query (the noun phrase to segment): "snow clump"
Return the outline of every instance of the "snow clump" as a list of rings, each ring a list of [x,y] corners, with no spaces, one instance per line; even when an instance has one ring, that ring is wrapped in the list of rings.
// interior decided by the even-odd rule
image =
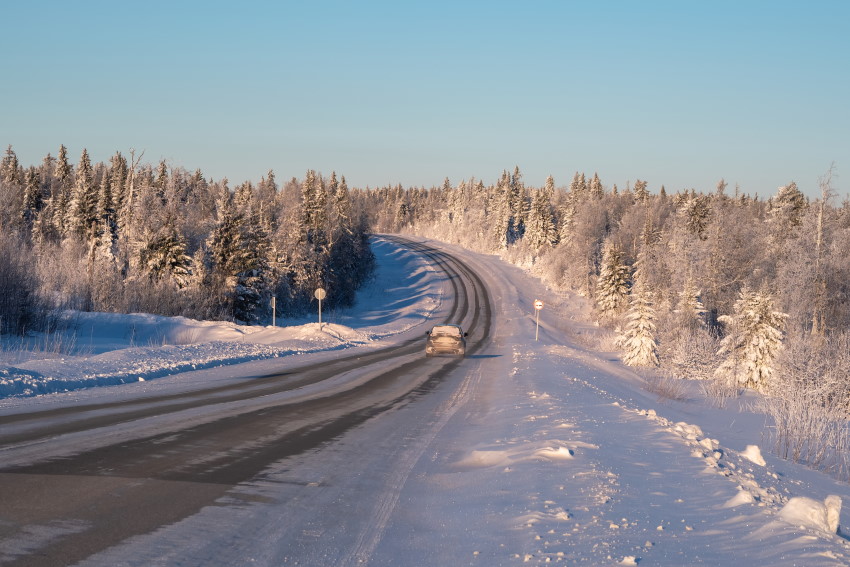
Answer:
[[[835,495],[829,495],[823,502],[805,497],[792,497],[779,512],[779,517],[786,522],[801,527],[814,529],[829,533],[838,533],[839,519],[842,503],[841,497]]]
[[[741,451],[741,456],[762,467],[766,466],[766,463],[764,459],[758,446],[756,445],[747,445],[746,449],[742,453]]]

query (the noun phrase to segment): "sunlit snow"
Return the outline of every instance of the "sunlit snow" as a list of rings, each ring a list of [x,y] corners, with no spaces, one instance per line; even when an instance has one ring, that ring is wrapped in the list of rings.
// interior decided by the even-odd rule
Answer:
[[[820,473],[776,458],[770,451],[764,416],[753,412],[753,392],[722,409],[711,407],[695,384],[686,384],[684,401],[665,400],[646,390],[644,379],[609,352],[597,352],[599,328],[585,321],[582,299],[547,289],[537,280],[495,258],[446,247],[477,268],[492,291],[497,315],[492,347],[461,362],[466,372],[454,391],[436,392],[419,402],[378,417],[335,442],[333,451],[312,453],[271,467],[262,477],[233,489],[228,497],[175,524],[91,556],[83,565],[170,565],[174,564],[497,565],[847,565],[850,549],[839,525],[849,522],[840,503],[850,497],[848,486]],[[126,398],[150,392],[188,389],[280,367],[288,361],[337,356],[340,349],[368,349],[420,335],[442,314],[449,284],[419,257],[377,238],[378,278],[359,294],[357,309],[331,315],[323,326],[306,320],[287,327],[250,327],[138,315],[74,314],[75,353],[28,359],[25,348],[6,343],[6,361],[0,368],[0,413],[19,413],[39,407]],[[402,446],[384,446],[399,419],[419,419],[421,435]],[[16,549],[34,549],[42,539],[85,528],[70,524],[44,528],[51,534],[32,534],[32,541],[17,541]],[[537,297],[545,301],[537,342],[532,303]],[[335,522],[314,515],[320,503],[339,512]],[[395,460],[377,465],[386,453]]]

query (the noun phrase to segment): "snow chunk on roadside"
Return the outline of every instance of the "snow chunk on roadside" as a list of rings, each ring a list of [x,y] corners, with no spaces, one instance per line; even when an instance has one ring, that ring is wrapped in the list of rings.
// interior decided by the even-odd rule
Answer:
[[[823,502],[804,497],[797,497],[791,498],[779,513],[779,517],[787,523],[806,528],[810,528],[830,533],[837,533],[842,502],[841,498],[836,495],[829,495]]]
[[[723,508],[731,508],[739,506],[745,504],[753,504],[755,501],[755,497],[749,492],[745,490],[740,490],[737,494],[729,500],[723,505]]]
[[[760,448],[756,445],[747,445],[746,449],[739,454],[743,457],[760,466],[766,466],[766,463],[761,454]]]
[[[573,458],[574,454],[572,450],[562,446],[550,447],[538,450],[535,454],[537,456],[552,460],[564,460]]]

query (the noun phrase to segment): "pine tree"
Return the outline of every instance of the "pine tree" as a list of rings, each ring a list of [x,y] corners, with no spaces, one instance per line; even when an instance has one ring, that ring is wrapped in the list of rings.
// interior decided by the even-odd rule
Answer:
[[[535,191],[529,213],[525,239],[533,250],[539,249],[545,245],[550,245],[554,243],[554,236],[555,236],[553,215],[550,202],[545,189],[540,189]]]
[[[722,341],[718,354],[725,357],[715,374],[733,384],[764,391],[769,389],[773,370],[772,364],[782,346],[785,322],[787,315],[775,310],[772,297],[766,292],[754,292],[744,287],[735,303],[733,316],[724,315],[718,319],[727,326],[727,334]]]
[[[309,170],[302,185],[301,205],[302,211],[302,239],[307,243],[313,246],[314,250],[319,251],[325,248],[327,244],[327,189],[323,181],[314,170]]]
[[[72,181],[72,168],[67,157],[67,150],[64,145],[60,145],[54,174],[59,184],[58,191],[66,195],[60,199],[67,203],[70,199],[69,194]],[[67,211],[64,209],[61,211],[63,215],[67,214]],[[62,223],[64,226],[64,218]]]
[[[635,284],[631,290],[629,310],[626,315],[626,323],[625,328],[618,342],[624,350],[623,361],[630,366],[659,366],[656,336],[656,315],[652,302],[650,291],[644,280],[643,269],[643,258],[639,257],[635,277]]]
[[[703,195],[697,196],[691,193],[684,201],[680,210],[685,218],[685,225],[688,231],[704,241],[708,239],[707,230],[712,214],[709,198]]]
[[[101,179],[96,208],[96,215],[98,222],[114,236],[117,227],[112,187],[111,177],[104,172]]]
[[[516,166],[509,180],[509,193],[511,220],[509,234],[510,243],[516,242],[524,236],[528,209],[527,197],[524,185],[521,180],[521,174],[518,166]]]
[[[94,187],[92,166],[86,149],[84,149],[77,168],[74,186],[71,198],[69,214],[69,224],[72,231],[79,236],[87,238],[97,222],[97,192]]]
[[[581,202],[588,196],[589,190],[584,173],[579,173],[577,170],[570,185],[570,193],[576,202]]]
[[[492,231],[497,250],[505,250],[512,242],[512,236],[514,231],[511,204],[511,198],[509,178],[507,172],[505,170],[494,190],[496,194],[494,198],[495,204],[494,216],[492,224]]]
[[[267,317],[273,282],[272,269],[269,262],[270,242],[267,234],[263,231],[258,222],[247,222],[242,225],[242,234],[241,238],[243,246],[239,252],[235,266],[236,272],[232,277],[233,284],[232,295],[234,318],[252,324],[259,322]]]
[[[648,182],[637,179],[635,182],[633,190],[635,202],[644,203],[648,201],[649,197],[649,193],[647,189]]]
[[[779,225],[779,230],[789,230],[800,226],[802,222],[802,217],[808,205],[807,199],[798,188],[796,183],[792,181],[789,185],[785,186],[779,187],[777,195],[770,199],[771,208],[770,213],[772,220]]]
[[[140,252],[140,268],[145,275],[153,281],[157,282],[167,279],[173,281],[177,288],[185,288],[191,280],[193,260],[187,253],[187,246],[185,240],[178,232],[173,223],[169,222],[160,232],[150,237]]]
[[[577,208],[573,194],[569,194],[567,198],[566,202],[561,209],[560,214],[560,219],[558,227],[558,238],[559,242],[564,243],[570,242],[572,238],[576,223]]]
[[[21,172],[19,162],[15,152],[13,150],[11,144],[7,148],[5,157],[0,162],[0,179],[6,183],[12,185],[20,185],[22,180]]]
[[[629,296],[630,277],[629,268],[622,263],[622,253],[615,244],[609,243],[604,252],[601,269],[596,286],[596,299],[597,307],[603,320],[611,321],[617,318],[625,309],[628,304]]]
[[[602,185],[601,181],[597,173],[595,173],[590,183],[589,189],[589,193],[591,197],[598,200],[604,198],[604,189]]]
[[[23,205],[22,217],[27,226],[31,228],[37,216],[43,205],[43,201],[38,173],[34,167],[29,167],[25,175],[25,181]]]

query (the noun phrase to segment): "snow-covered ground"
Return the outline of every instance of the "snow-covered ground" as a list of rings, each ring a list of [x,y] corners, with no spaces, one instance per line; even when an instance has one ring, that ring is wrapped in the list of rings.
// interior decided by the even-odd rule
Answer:
[[[600,330],[586,321],[586,306],[580,298],[547,290],[535,278],[492,257],[446,247],[479,270],[491,290],[498,316],[491,346],[462,362],[459,381],[418,401],[379,416],[336,441],[332,451],[320,451],[277,466],[196,515],[148,535],[136,537],[83,563],[93,565],[253,564],[262,565],[519,565],[523,564],[652,565],[850,565],[850,545],[835,524],[849,525],[848,511],[838,509],[839,499],[850,503],[848,485],[770,455],[764,417],[748,410],[754,400],[750,394],[722,409],[710,406],[694,384],[686,384],[679,402],[648,392],[644,380],[610,353],[594,351]],[[75,348],[89,351],[85,356],[24,361],[20,348],[3,368],[0,413],[18,413],[33,408],[143,395],[147,392],[200,387],[262,370],[272,357],[334,357],[340,348],[371,348],[420,334],[441,309],[445,282],[418,257],[378,239],[379,278],[360,295],[357,310],[333,315],[325,327],[310,323],[283,329],[255,328],[139,316],[78,315]],[[417,437],[393,438],[400,420],[417,423]],[[534,299],[542,299],[539,340],[535,340]],[[123,381],[131,383],[107,388],[87,387]],[[195,367],[209,370],[168,375]],[[71,392],[32,396],[38,391]]]

